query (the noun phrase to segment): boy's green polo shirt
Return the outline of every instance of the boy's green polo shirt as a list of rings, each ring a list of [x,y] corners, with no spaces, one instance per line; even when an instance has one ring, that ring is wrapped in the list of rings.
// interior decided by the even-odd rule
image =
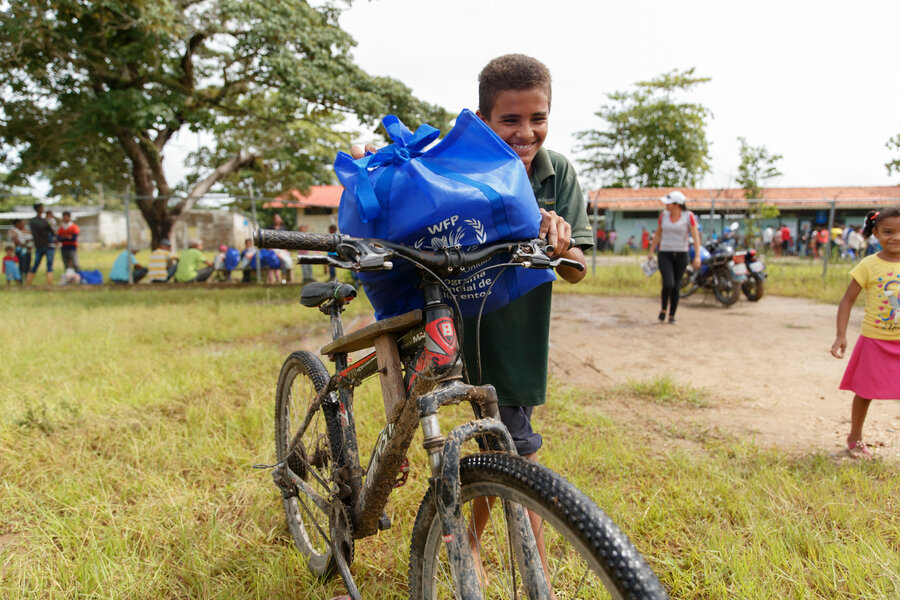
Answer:
[[[500,405],[515,406],[535,406],[545,403],[547,381],[552,283],[545,283],[504,307],[482,317],[480,338],[481,354],[481,378],[479,382],[476,355],[476,318],[464,319],[464,349],[469,375],[473,383],[487,383],[496,386]],[[531,184],[539,207],[556,212],[572,226],[572,244],[583,249],[592,247],[593,234],[588,220],[582,191],[577,181],[575,170],[566,158],[559,154],[542,148],[534,158]]]

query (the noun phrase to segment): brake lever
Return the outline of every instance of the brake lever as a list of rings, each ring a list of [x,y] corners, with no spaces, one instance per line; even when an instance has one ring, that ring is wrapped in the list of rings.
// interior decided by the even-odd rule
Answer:
[[[561,257],[553,259],[548,255],[554,251],[553,246],[547,244],[542,240],[535,240],[528,244],[521,245],[513,255],[514,261],[521,263],[524,268],[541,269],[554,269],[560,266],[573,268],[579,271],[584,271],[585,267],[580,262]]]
[[[556,268],[560,266],[566,267],[573,268],[579,271],[584,271],[585,267],[582,263],[570,259],[562,258],[558,258],[550,261],[551,268]]]

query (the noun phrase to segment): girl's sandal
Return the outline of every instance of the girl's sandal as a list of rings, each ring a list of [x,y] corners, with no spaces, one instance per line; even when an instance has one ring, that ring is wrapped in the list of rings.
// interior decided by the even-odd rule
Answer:
[[[666,316],[666,312],[664,311],[660,311],[658,318],[659,322],[661,323],[665,321]]]
[[[847,448],[849,456],[854,459],[871,460],[873,459],[873,455],[865,443],[861,439],[855,442],[851,442],[848,437],[847,444]]]

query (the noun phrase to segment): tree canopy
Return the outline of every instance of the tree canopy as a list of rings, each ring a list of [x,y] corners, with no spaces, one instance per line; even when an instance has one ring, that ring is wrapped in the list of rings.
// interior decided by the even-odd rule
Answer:
[[[740,149],[740,163],[738,170],[737,183],[743,188],[746,199],[761,199],[763,186],[765,181],[782,175],[775,164],[783,158],[780,154],[771,154],[765,146],[750,146],[744,137],[739,137]]]
[[[737,181],[744,191],[745,198],[749,200],[747,214],[748,231],[747,236],[753,245],[757,244],[760,230],[759,223],[760,219],[771,219],[776,218],[780,215],[780,211],[775,204],[763,201],[763,185],[768,180],[782,175],[775,164],[783,158],[778,154],[772,154],[763,146],[750,146],[744,137],[738,137],[740,147],[739,151],[740,159]]]
[[[889,174],[894,173],[900,174],[900,155],[897,158],[885,164]],[[900,151],[900,133],[887,141],[886,146],[895,151]]]
[[[636,90],[614,92],[607,95],[611,103],[604,105],[594,114],[605,121],[608,128],[584,130],[575,134],[581,145],[576,149],[584,155],[579,160],[583,174],[597,178],[607,187],[662,187],[695,186],[705,173],[709,172],[709,148],[705,129],[711,112],[700,104],[678,101],[674,98],[677,93],[686,91],[711,79],[695,76],[692,68],[682,72],[674,70],[647,81],[636,82]]]
[[[339,27],[340,8],[331,2],[315,8],[303,0],[21,0],[0,5],[0,69],[4,102],[0,109],[0,163],[10,169],[11,184],[39,172],[50,180],[52,193],[94,188],[98,182],[114,193],[130,185],[155,242],[168,234],[176,218],[216,184],[231,188],[249,177],[257,189],[267,193],[332,181],[330,166],[336,152],[350,145],[346,126],[340,127],[348,114],[366,125],[391,112],[413,127],[425,121],[446,130],[451,116],[445,110],[416,99],[407,87],[393,79],[368,75],[352,61],[353,39]],[[166,147],[179,131],[212,133],[215,144],[196,153],[189,161],[194,170],[186,189],[174,189],[162,167]]]

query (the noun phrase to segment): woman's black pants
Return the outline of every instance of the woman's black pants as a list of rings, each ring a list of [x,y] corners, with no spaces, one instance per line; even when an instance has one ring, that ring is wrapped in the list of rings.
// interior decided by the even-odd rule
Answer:
[[[661,306],[662,313],[667,311],[670,317],[675,315],[679,298],[680,284],[688,263],[688,252],[658,251],[658,266],[662,279]]]

